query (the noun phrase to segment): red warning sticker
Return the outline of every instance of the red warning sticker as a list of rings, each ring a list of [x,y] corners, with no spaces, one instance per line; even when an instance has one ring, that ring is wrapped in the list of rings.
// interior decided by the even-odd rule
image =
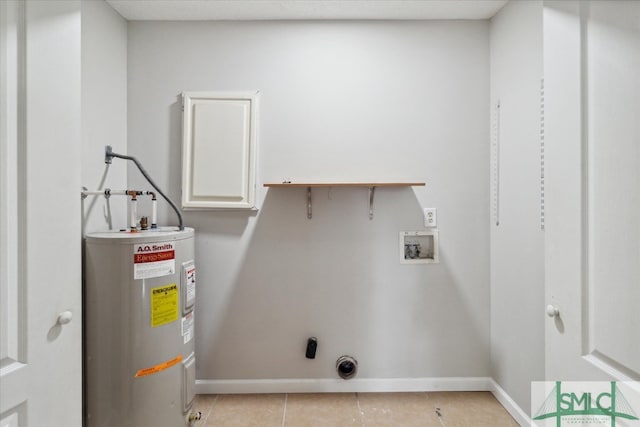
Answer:
[[[171,260],[175,259],[175,251],[165,251],[161,252],[148,254],[134,254],[134,263],[138,264],[141,263],[149,263],[161,261]]]
[[[134,279],[145,279],[170,275],[175,273],[175,246],[173,242],[158,242],[156,243],[149,243],[135,244],[133,253],[134,271]]]

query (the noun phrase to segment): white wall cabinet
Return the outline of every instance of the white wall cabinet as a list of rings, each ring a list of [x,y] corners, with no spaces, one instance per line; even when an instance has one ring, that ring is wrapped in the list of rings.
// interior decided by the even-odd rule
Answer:
[[[187,209],[255,209],[255,199],[257,134],[256,130],[258,106],[258,92],[183,92],[183,129],[182,208]]]

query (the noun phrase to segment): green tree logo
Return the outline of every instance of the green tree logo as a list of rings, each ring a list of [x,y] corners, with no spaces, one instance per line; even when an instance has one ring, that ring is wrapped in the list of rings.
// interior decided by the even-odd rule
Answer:
[[[606,417],[610,418],[610,427],[616,427],[616,419],[621,418],[629,420],[639,420],[628,402],[617,386],[615,381],[610,382],[610,390],[599,393],[587,392],[578,393],[570,392],[562,392],[561,387],[561,381],[556,381],[555,386],[549,394],[540,408],[533,418],[535,420],[542,420],[552,418],[556,418],[556,427],[561,427],[562,417],[574,416],[593,417],[601,418]]]

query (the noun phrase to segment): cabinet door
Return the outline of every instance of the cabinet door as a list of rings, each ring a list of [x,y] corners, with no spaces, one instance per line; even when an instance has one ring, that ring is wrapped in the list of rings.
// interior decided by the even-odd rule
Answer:
[[[255,209],[255,185],[257,102],[258,92],[227,93],[219,92],[184,92],[183,97],[183,144],[182,207],[187,209]]]

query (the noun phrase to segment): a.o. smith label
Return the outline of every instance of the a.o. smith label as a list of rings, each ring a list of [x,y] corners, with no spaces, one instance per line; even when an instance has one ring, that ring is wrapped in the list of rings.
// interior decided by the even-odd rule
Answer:
[[[175,246],[173,242],[159,242],[157,243],[149,243],[135,244],[133,257],[134,267],[134,279],[145,279],[170,275],[175,273]]]

